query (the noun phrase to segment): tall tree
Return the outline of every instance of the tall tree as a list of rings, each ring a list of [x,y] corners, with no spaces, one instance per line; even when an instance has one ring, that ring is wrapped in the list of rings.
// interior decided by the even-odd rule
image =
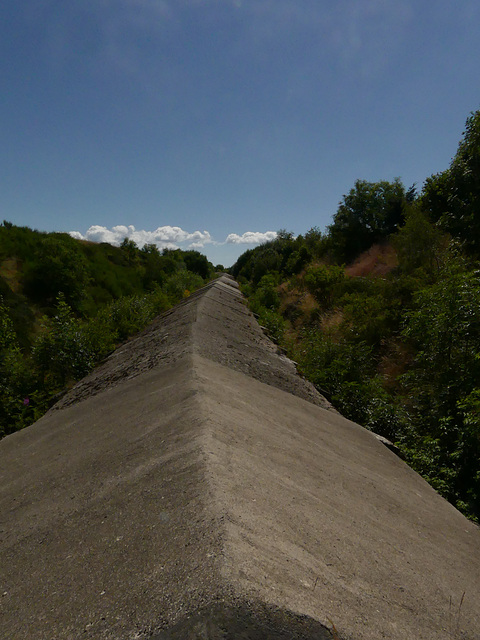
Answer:
[[[465,130],[456,154],[451,163],[450,168],[427,179],[421,197],[421,203],[424,210],[428,212],[432,220],[438,223],[440,227],[462,241],[466,249],[476,256],[480,256],[480,109],[470,115],[466,122]]]
[[[60,293],[64,294],[66,302],[76,310],[79,310],[89,277],[87,261],[78,246],[78,241],[65,234],[50,234],[43,238],[35,255],[30,257],[29,265],[25,274],[25,290],[34,299],[52,303]]]
[[[415,204],[407,206],[405,223],[391,239],[397,253],[400,272],[406,274],[416,273],[422,275],[428,280],[432,280],[437,276],[444,259],[449,236],[442,234],[438,227],[429,220],[427,214]]]
[[[407,201],[405,188],[397,177],[393,182],[383,181],[373,183],[362,180],[357,180],[354,187],[343,198],[335,215],[333,224],[328,227],[330,250],[336,260],[348,262],[352,260],[373,244],[385,239],[402,225],[404,220],[404,211]]]
[[[454,260],[444,270],[443,278],[436,283],[418,292],[415,298],[415,309],[409,314],[403,335],[414,348],[414,358],[408,373],[403,376],[408,396],[414,446],[413,462],[418,471],[427,476],[438,490],[461,509],[480,515],[480,279],[477,271],[463,271],[461,264]]]

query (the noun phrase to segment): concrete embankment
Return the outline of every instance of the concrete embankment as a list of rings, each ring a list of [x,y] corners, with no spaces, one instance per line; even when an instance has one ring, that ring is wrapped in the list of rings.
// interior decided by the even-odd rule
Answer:
[[[163,316],[138,337],[122,346],[33,426],[0,441],[0,638],[16,640],[116,639],[313,639],[331,638],[332,621],[344,640],[480,639],[480,532],[369,432],[338,415],[262,333],[233,282],[224,276]]]

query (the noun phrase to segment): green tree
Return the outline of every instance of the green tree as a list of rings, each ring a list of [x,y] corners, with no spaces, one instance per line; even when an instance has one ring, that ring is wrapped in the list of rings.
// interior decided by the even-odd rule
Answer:
[[[346,293],[341,299],[342,311],[342,320],[340,328],[342,334],[349,342],[363,342],[377,349],[389,334],[392,321],[387,302],[378,287],[372,294],[365,292]]]
[[[35,255],[31,256],[24,276],[26,292],[35,300],[53,304],[59,294],[63,294],[67,303],[77,311],[81,309],[81,303],[85,294],[85,289],[89,280],[87,261],[78,246],[78,241],[63,234],[51,234],[43,238]]]
[[[403,376],[412,426],[407,443],[414,466],[420,462],[418,470],[428,477],[437,489],[454,503],[466,503],[480,516],[480,495],[478,491],[478,477],[480,473],[480,436],[478,415],[480,391],[480,274],[476,271],[462,271],[454,261],[446,269],[440,281],[418,292],[415,298],[415,308],[409,315],[404,336],[416,350],[409,372]],[[476,505],[472,500],[472,490],[475,495]]]
[[[139,259],[139,250],[137,244],[131,239],[125,237],[120,245],[120,249],[121,249],[126,259],[127,264],[131,266],[137,266]]]
[[[298,274],[311,259],[311,255],[307,247],[304,244],[300,249],[292,252],[289,256],[283,269],[284,274],[287,276],[295,275]]]
[[[281,255],[271,244],[267,244],[262,247],[260,251],[255,252],[252,257],[252,280],[255,285],[259,283],[262,277],[270,272],[280,272],[282,261]]]
[[[183,259],[185,263],[188,270],[198,275],[205,280],[209,278],[212,272],[211,265],[206,256],[205,256],[197,251],[192,250],[190,251],[183,252]]]
[[[203,279],[198,275],[191,272],[185,269],[176,272],[169,276],[165,283],[164,290],[169,297],[172,304],[174,304],[183,298],[189,296],[191,292],[201,287],[204,283]]]
[[[448,170],[432,176],[426,180],[420,200],[423,208],[427,211],[433,221],[438,223],[442,229],[460,239],[467,249],[476,256],[480,256],[480,109],[470,115],[466,122],[464,133],[456,154]]]
[[[154,244],[147,244],[140,250],[140,254],[144,268],[144,283],[148,290],[157,285],[163,284],[166,278],[165,267],[165,258],[162,257],[156,245]]]
[[[4,303],[3,298],[0,297],[0,353],[16,342],[16,337],[12,322],[9,316],[8,311]]]
[[[425,277],[430,280],[438,275],[441,268],[444,263],[448,239],[428,218],[427,214],[417,206],[407,207],[405,223],[392,238],[392,242],[397,252],[399,263],[399,270],[403,273],[411,274],[417,272],[422,271]]]
[[[311,255],[318,258],[322,256],[325,251],[325,247],[326,237],[322,233],[319,227],[315,226],[310,229],[305,235],[304,239],[305,245],[307,249]]]
[[[405,208],[407,202],[405,188],[398,178],[391,182],[384,181],[373,183],[362,180],[357,180],[354,187],[348,194],[344,196],[335,215],[333,224],[328,227],[328,246],[335,259],[341,262],[350,262],[362,252],[370,248],[372,244],[383,240],[393,233],[403,224]]]

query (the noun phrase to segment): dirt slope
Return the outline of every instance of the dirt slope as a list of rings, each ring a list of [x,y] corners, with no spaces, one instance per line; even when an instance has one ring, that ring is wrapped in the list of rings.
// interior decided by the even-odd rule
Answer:
[[[112,639],[319,639],[331,637],[329,617],[344,639],[480,639],[480,532],[368,432],[338,415],[263,335],[232,282],[225,276],[157,320],[152,327],[117,351],[36,424],[0,442],[0,638],[16,640]]]

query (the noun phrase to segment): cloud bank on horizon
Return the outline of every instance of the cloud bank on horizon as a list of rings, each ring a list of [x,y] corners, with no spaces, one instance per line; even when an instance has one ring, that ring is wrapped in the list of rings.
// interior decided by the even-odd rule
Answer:
[[[135,242],[140,248],[148,244],[154,244],[160,249],[174,249],[178,248],[199,250],[208,245],[224,245],[228,244],[239,245],[256,245],[273,240],[278,236],[276,231],[257,232],[248,231],[241,235],[234,233],[229,234],[223,242],[216,241],[208,231],[200,231],[188,232],[179,227],[171,226],[162,226],[152,231],[144,230],[138,230],[132,225],[116,225],[110,229],[100,225],[91,225],[84,234],[74,231],[69,232],[71,236],[77,239],[95,242],[104,242],[118,246],[126,238]]]
[[[226,239],[224,243],[231,244],[253,244],[255,245],[274,240],[277,236],[277,232],[271,231],[263,232],[245,232],[244,234],[240,235],[233,233],[229,234]]]

